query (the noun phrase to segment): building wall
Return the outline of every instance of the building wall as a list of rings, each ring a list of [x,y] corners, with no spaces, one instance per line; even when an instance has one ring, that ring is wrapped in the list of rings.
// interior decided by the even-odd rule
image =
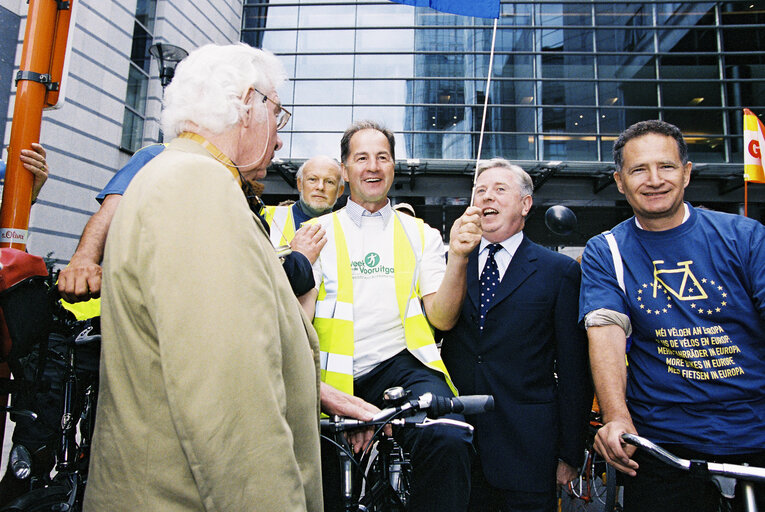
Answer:
[[[4,5],[8,0],[3,0],[0,4],[0,27],[4,27],[0,34],[0,113],[4,113],[8,111],[9,92],[13,82],[14,59],[17,43],[17,38],[19,23],[19,16],[15,10],[11,10]],[[3,140],[5,129],[5,119],[0,120],[0,140]],[[0,151],[0,157],[5,157],[4,149]]]
[[[41,130],[41,142],[47,149],[51,175],[31,213],[28,249],[32,253],[44,256],[50,253],[61,263],[67,262],[74,251],[85,223],[99,206],[94,197],[132,155],[120,148],[128,73],[133,46],[136,0],[77,0],[76,23],[71,34],[73,38],[66,101],[60,109],[44,112]],[[238,41],[242,7],[240,0],[157,0],[154,42],[166,42],[180,46],[189,51],[209,42],[222,43]],[[143,142],[157,141],[161,92],[156,61],[152,59]],[[26,3],[21,6],[21,22],[17,32],[19,42],[24,36]],[[15,87],[12,87],[7,116],[12,116]],[[10,122],[6,126],[4,144],[9,144]],[[20,61],[21,43],[17,45],[15,65]],[[144,3],[154,0],[137,0]]]

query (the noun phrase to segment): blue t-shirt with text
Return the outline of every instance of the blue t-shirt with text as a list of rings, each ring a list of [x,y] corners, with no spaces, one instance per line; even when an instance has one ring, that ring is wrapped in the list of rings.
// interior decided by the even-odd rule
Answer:
[[[675,444],[710,454],[751,453],[765,451],[765,225],[741,216],[691,208],[688,204],[690,216],[681,226],[665,231],[648,231],[638,228],[633,217],[612,229],[623,261],[625,292],[620,289],[615,276],[613,257],[603,234],[589,240],[583,256],[580,302],[580,318],[597,309],[604,308],[627,314],[633,324],[632,344],[628,353],[627,401],[638,434],[660,443]]]

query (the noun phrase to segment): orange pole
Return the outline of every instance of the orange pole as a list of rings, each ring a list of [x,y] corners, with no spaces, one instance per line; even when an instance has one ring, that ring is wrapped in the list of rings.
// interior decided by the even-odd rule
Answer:
[[[17,82],[17,87],[4,187],[0,212],[0,247],[10,247],[22,250],[26,250],[27,232],[30,211],[33,177],[31,173],[24,169],[20,160],[21,148],[31,149],[31,143],[39,141],[42,115],[47,89],[45,84],[31,79],[22,79]],[[58,8],[56,0],[30,0],[20,66],[20,72],[31,72],[40,76],[49,74]]]
[[[58,3],[54,0],[30,0],[27,17],[20,67],[20,71],[28,73],[17,82],[17,87],[2,202],[0,210],[0,248],[10,247],[22,250],[26,249],[27,233],[30,212],[33,177],[31,173],[24,169],[20,160],[21,149],[31,149],[31,143],[39,141],[40,136],[42,113],[45,103],[47,89],[44,83],[32,79],[49,73],[53,51],[55,31],[58,14]],[[0,447],[4,439],[6,416],[3,412],[0,416]],[[10,340],[6,329],[1,341],[5,354],[10,346]],[[3,363],[0,367],[0,377],[8,378],[11,374],[7,364]],[[8,395],[0,395],[0,405],[5,406],[8,402]]]

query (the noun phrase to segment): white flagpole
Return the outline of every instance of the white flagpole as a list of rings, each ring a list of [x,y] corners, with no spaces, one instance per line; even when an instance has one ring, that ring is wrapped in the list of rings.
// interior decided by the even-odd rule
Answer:
[[[473,184],[473,188],[471,192],[471,198],[470,205],[473,205],[475,185],[477,177],[477,165],[481,158],[483,142],[488,105],[490,93],[490,89],[493,65],[497,27],[499,18],[495,18],[493,28],[491,48],[485,93],[483,112],[480,132],[478,149],[476,159],[476,172],[474,172]]]

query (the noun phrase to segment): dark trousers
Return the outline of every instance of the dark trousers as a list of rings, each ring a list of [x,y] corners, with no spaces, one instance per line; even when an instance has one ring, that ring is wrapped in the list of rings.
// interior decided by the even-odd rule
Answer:
[[[557,500],[554,482],[551,483],[549,492],[528,492],[509,490],[493,487],[486,479],[479,456],[476,456],[473,461],[472,468],[470,503],[469,508],[470,512],[554,512],[557,508]]]
[[[394,437],[410,455],[412,464],[412,490],[408,510],[413,511],[433,512],[465,511],[468,505],[470,481],[471,434],[464,429],[439,425],[425,428],[399,428],[394,433]],[[441,374],[426,367],[406,350],[377,366],[373,371],[356,380],[353,387],[355,395],[379,407],[384,408],[382,397],[385,389],[395,386],[401,386],[410,391],[413,399],[427,392],[442,396],[454,396]],[[322,440],[322,464],[325,512],[341,511],[339,464],[336,449],[327,442]],[[448,418],[464,421],[463,415],[449,414]]]
[[[639,465],[636,476],[619,475],[624,487],[624,512],[717,512],[720,500],[720,494],[714,483],[701,477],[692,475],[689,472],[673,468],[647,454],[641,453],[639,449],[632,457]],[[683,449],[673,446],[663,446],[668,450],[681,458],[740,464],[745,462],[758,467],[765,467],[765,453],[750,455],[726,456],[716,456]],[[755,492],[759,510],[765,508],[765,484],[755,484]],[[736,497],[733,504],[733,511],[743,511],[743,490],[740,482],[736,487]]]

